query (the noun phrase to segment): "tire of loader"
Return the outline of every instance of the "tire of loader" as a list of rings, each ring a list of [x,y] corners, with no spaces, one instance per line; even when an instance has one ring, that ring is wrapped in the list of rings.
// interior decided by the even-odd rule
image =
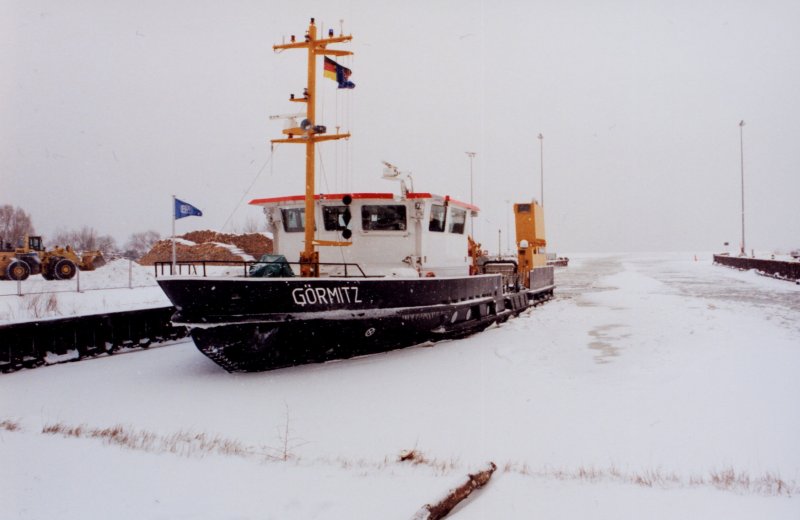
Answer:
[[[30,269],[28,265],[24,262],[13,260],[7,267],[6,271],[6,275],[9,280],[20,281],[27,279],[30,273]]]
[[[42,276],[47,280],[53,280],[57,279],[56,275],[55,266],[57,262],[64,257],[60,257],[57,256],[49,258],[43,265],[42,268]]]
[[[67,280],[72,279],[75,275],[77,271],[77,266],[70,260],[65,258],[57,261],[55,265],[54,273],[56,278],[60,280]]]

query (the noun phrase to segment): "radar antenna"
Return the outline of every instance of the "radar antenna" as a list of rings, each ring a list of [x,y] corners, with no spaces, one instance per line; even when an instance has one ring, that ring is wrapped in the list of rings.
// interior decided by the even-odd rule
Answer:
[[[408,180],[412,192],[414,191],[413,184],[413,179],[410,172],[403,172],[397,167],[386,161],[381,161],[384,165],[383,178],[389,180],[395,180],[400,182],[401,188],[401,193],[403,198],[406,198],[407,194],[409,191],[405,181]]]

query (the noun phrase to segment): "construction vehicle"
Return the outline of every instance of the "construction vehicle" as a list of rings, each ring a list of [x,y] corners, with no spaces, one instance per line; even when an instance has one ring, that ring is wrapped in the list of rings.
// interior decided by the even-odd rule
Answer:
[[[41,269],[41,263],[37,253],[20,254],[12,247],[10,243],[0,240],[0,279],[17,280],[25,280],[32,272],[35,274],[39,273]]]
[[[50,250],[46,250],[40,236],[28,236],[25,247],[16,249],[19,254],[37,253],[41,262],[41,273],[44,278],[50,280],[56,279],[61,280],[67,280],[74,277],[78,268],[82,271],[91,271],[98,267],[100,267],[106,263],[102,253],[98,250],[82,252],[80,256],[68,245],[64,247],[56,246]]]
[[[85,271],[90,271],[105,264],[105,260],[100,251],[91,251],[83,252],[80,256],[69,246],[63,247],[57,246],[48,251],[43,245],[42,236],[27,236],[22,246],[12,249],[9,243],[5,242],[0,255],[0,279],[24,280],[31,274],[41,274],[46,280],[68,280],[74,277],[78,269]]]

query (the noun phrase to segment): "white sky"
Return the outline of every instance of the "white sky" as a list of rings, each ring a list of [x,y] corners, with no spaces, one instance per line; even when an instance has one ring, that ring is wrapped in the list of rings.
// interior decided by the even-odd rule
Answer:
[[[744,158],[747,247],[761,249],[800,247],[800,3],[789,1],[510,1],[296,2],[260,1],[0,2],[0,204],[19,205],[31,213],[39,233],[89,225],[124,242],[131,233],[150,229],[169,234],[172,193],[204,210],[204,216],[178,220],[177,231],[221,227],[236,210],[227,230],[261,213],[238,200],[303,192],[303,147],[279,145],[270,164],[269,139],[280,137],[282,125],[267,116],[295,112],[299,106],[286,100],[305,86],[305,56],[301,50],[274,54],[271,46],[292,33],[301,38],[311,16],[326,30],[341,20],[355,41],[337,47],[354,51],[356,56],[339,60],[352,69],[356,90],[338,93],[334,82],[319,79],[321,124],[353,131],[351,141],[321,145],[321,191],[389,191],[398,187],[380,179],[383,159],[413,173],[416,188],[469,201],[469,160],[464,151],[474,151],[474,199],[484,209],[477,237],[492,251],[497,249],[497,229],[508,225],[507,202],[540,197],[539,131],[544,134],[544,183],[548,239],[551,251],[721,250],[724,240],[738,246],[741,228],[739,120],[744,119]]]

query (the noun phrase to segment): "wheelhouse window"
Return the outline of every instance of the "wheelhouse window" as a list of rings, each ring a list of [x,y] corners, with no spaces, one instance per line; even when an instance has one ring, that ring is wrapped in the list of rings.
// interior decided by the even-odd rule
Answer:
[[[338,231],[346,229],[347,227],[344,216],[346,211],[349,210],[348,206],[341,205],[343,206],[322,206],[323,214],[324,229],[327,231]]]
[[[465,229],[466,217],[466,211],[462,209],[451,207],[450,212],[450,217],[448,221],[448,232],[458,234],[463,234]]]
[[[362,216],[362,230],[367,231],[405,231],[407,227],[406,220],[406,205],[364,205],[361,210]]]
[[[444,232],[445,228],[445,222],[446,210],[445,206],[441,205],[433,204],[431,207],[431,211],[429,225],[429,231],[440,232]]]
[[[305,213],[304,208],[281,208],[284,231],[288,233],[291,232],[304,232],[305,228]]]

